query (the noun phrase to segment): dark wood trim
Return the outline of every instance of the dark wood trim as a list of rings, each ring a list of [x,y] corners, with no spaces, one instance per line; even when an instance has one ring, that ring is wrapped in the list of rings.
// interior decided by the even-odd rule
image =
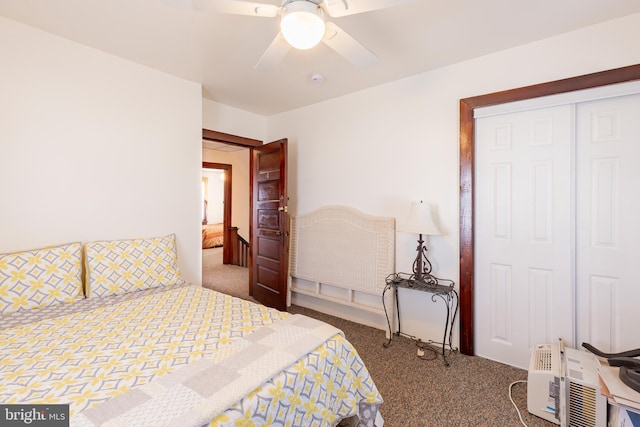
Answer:
[[[232,226],[228,228],[229,244],[229,252],[232,258],[230,264],[237,265],[238,241],[238,227]]]
[[[461,101],[473,109],[498,104],[517,101],[551,95],[604,86],[612,84],[622,83],[639,79],[640,71],[640,64],[630,66],[560,80],[492,93],[479,96],[462,99]]]
[[[249,296],[253,297],[254,281],[253,261],[255,248],[254,241],[254,191],[258,190],[254,186],[255,173],[254,168],[254,161],[255,151],[252,147],[249,154],[249,175],[250,173],[249,182],[250,189],[249,212],[249,241],[250,249],[248,258],[249,274]]]
[[[223,264],[231,264],[233,258],[232,247],[229,243],[231,239],[229,230],[231,226],[231,205],[232,197],[231,193],[232,187],[232,165],[219,163],[206,162],[202,162],[202,167],[208,169],[221,169],[225,171],[224,192],[223,221]]]
[[[202,140],[221,142],[223,143],[241,146],[249,148],[257,147],[263,145],[263,142],[259,140],[243,137],[216,131],[202,128]]]
[[[473,208],[474,146],[474,128],[473,109],[461,99],[460,106],[460,231],[460,284],[460,347],[462,353],[470,355],[474,354],[474,336],[473,321],[474,317],[473,270]]]
[[[514,89],[467,98],[460,100],[460,349],[463,354],[474,355],[474,283],[473,279],[474,265],[474,226],[473,204],[474,190],[473,185],[475,160],[474,155],[475,138],[474,127],[474,109],[487,106],[592,88],[631,81],[640,80],[640,64],[630,66]]]
[[[230,243],[232,255],[232,264],[237,265],[243,267],[248,267],[249,249],[249,243],[243,238],[238,234],[238,227],[233,226],[229,227],[230,237]]]

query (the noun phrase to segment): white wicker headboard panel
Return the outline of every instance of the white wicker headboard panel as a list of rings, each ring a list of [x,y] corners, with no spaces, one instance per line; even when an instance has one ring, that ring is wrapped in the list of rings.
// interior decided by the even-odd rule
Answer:
[[[373,216],[346,206],[328,206],[307,214],[291,217],[290,238],[290,276],[307,280],[321,284],[326,284],[359,292],[380,296],[385,286],[385,277],[394,272],[395,260],[395,218]]]

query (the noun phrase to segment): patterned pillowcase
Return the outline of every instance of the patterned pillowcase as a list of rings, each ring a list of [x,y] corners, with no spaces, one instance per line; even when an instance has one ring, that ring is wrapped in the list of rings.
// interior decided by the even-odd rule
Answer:
[[[177,258],[175,242],[175,234],[169,236],[145,239],[99,241],[85,244],[86,268],[86,297],[98,297],[121,294],[161,286],[168,286],[184,283],[180,276],[177,264]]]
[[[73,243],[64,245],[14,253],[0,255],[0,313],[7,313],[25,309],[29,309],[62,303],[72,302],[82,297],[82,247],[80,243]]]

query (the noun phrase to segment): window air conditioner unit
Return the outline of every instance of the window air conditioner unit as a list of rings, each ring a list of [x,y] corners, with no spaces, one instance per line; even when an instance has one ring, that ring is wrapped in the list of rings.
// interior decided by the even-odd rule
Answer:
[[[527,392],[527,410],[532,414],[556,424],[561,424],[560,419],[560,393],[561,361],[559,348],[559,344],[542,344],[534,347],[531,356],[528,373]]]
[[[528,374],[527,397],[527,409],[532,414],[564,427],[606,427],[607,413],[607,401],[605,396],[601,394],[598,375],[598,364],[594,355],[587,352],[565,347],[561,339],[557,344],[543,344],[535,346],[532,352]]]

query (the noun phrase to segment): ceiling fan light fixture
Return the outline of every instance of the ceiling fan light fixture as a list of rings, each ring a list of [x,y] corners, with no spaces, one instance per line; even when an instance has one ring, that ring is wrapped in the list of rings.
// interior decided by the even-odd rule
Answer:
[[[322,10],[315,4],[306,0],[295,0],[283,7],[281,21],[280,25],[282,34],[285,39],[292,47],[303,50],[309,49],[315,46],[321,41],[325,31],[325,23],[322,14]]]

